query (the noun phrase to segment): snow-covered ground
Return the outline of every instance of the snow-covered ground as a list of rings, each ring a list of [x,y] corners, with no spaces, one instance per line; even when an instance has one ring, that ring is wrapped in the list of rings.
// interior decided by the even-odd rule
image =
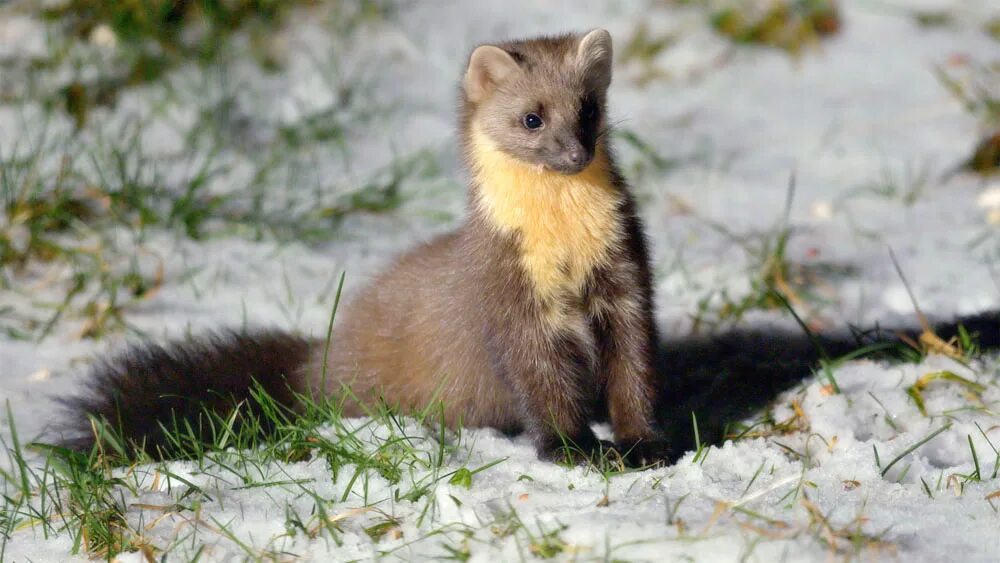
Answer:
[[[761,241],[782,221],[790,174],[797,176],[787,260],[819,273],[806,309],[816,326],[912,321],[912,304],[887,255],[893,248],[924,312],[940,318],[998,308],[1000,295],[991,272],[1000,247],[985,196],[1000,185],[949,170],[968,156],[981,130],[932,72],[937,65],[961,75],[967,60],[1000,60],[1000,46],[980,29],[999,9],[988,0],[845,1],[843,31],[797,59],[773,49],[734,48],[706,26],[704,10],[651,1],[519,0],[510,2],[408,2],[387,18],[364,23],[348,37],[311,11],[297,12],[278,38],[286,68],[270,75],[248,60],[235,60],[222,74],[193,65],[171,71],[162,83],[123,90],[113,108],[94,108],[87,129],[74,138],[71,118],[16,97],[26,87],[0,75],[0,158],[21,152],[44,133],[54,161],[77,142],[91,147],[138,146],[164,184],[181,184],[213,149],[212,192],[233,195],[252,188],[271,209],[301,208],[315,192],[326,203],[416,157],[426,171],[403,178],[400,207],[388,213],[349,215],[334,236],[311,243],[221,233],[199,242],[163,229],[105,233],[120,248],[140,248],[112,260],[153,270],[162,264],[164,284],[155,295],[128,308],[126,320],[136,330],[157,339],[221,325],[274,325],[314,335],[323,335],[340,272],[347,271],[347,294],[402,248],[456,224],[464,206],[463,176],[453,143],[457,78],[470,47],[489,39],[601,27],[611,30],[619,53],[641,24],[653,35],[673,35],[674,43],[648,62],[620,61],[610,97],[622,162],[643,207],[657,271],[657,316],[666,339],[690,333],[693,316],[705,316],[750,292]],[[486,431],[466,432],[444,468],[408,474],[395,484],[372,474],[363,497],[343,479],[334,483],[323,460],[267,466],[258,483],[305,480],[314,497],[296,485],[245,488],[181,462],[169,468],[206,492],[198,518],[150,508],[171,505],[187,487],[166,488],[153,467],[138,470],[141,494],[124,498],[133,525],[146,527],[145,538],[184,561],[206,544],[201,560],[238,560],[275,553],[274,559],[353,560],[378,555],[415,560],[457,552],[482,562],[542,556],[589,560],[815,560],[835,558],[990,561],[1000,558],[1000,481],[994,478],[1000,434],[999,391],[994,367],[933,357],[918,365],[847,364],[833,372],[843,394],[817,379],[775,400],[774,420],[794,420],[785,433],[730,443],[685,457],[672,467],[605,477],[598,472],[539,463],[527,442]],[[93,357],[124,344],[120,333],[95,341],[78,338],[80,319],[63,318],[40,343],[0,335],[0,401],[9,402],[21,439],[39,436],[57,417],[50,397],[69,392]],[[345,141],[292,150],[277,171],[259,182],[260,162],[283,126],[329,111],[344,118]],[[0,314],[46,317],[65,292],[51,266],[39,264],[15,275],[16,289],[0,291]],[[0,8],[0,57],[47,54],[46,27],[15,5]],[[10,536],[4,557],[12,561],[69,561],[70,539],[23,526]],[[338,543],[324,534],[287,536],[289,507],[308,515],[319,502],[341,530]],[[921,377],[943,370],[982,384],[982,389],[937,379],[925,389],[926,416],[905,392]],[[920,27],[911,13],[915,9],[946,10],[955,17],[944,27]],[[504,460],[472,476],[470,489],[436,476]],[[216,148],[198,145],[206,120],[230,136]],[[742,323],[787,322],[778,311],[754,311]],[[414,482],[435,483],[419,500],[397,500]],[[433,437],[412,426],[418,451],[437,451]],[[883,472],[894,458],[942,427],[948,428]],[[365,529],[389,519],[399,526],[374,539]],[[632,134],[657,152],[653,159],[625,141]],[[85,55],[103,57],[98,42]],[[138,123],[138,139],[123,134]],[[118,560],[143,561],[139,552]],[[239,541],[219,531],[221,521]]]

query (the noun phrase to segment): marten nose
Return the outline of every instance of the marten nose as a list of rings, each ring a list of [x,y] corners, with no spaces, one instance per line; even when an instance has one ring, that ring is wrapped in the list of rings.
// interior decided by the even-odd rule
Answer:
[[[589,164],[592,157],[589,151],[578,141],[574,139],[568,142],[564,141],[559,159],[561,163],[562,172],[571,173],[579,172]]]
[[[567,138],[556,139],[552,151],[547,158],[549,167],[554,170],[566,174],[576,174],[586,168],[590,163],[593,157],[593,153],[576,138],[571,137]]]

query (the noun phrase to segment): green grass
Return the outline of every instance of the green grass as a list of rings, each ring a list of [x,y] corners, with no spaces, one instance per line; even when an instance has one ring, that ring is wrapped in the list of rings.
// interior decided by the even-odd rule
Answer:
[[[189,461],[188,472],[195,477],[184,477],[150,456],[140,444],[131,444],[102,421],[93,421],[100,443],[90,452],[82,453],[42,444],[21,445],[8,408],[13,443],[3,444],[10,455],[11,469],[0,473],[4,495],[0,534],[4,547],[11,534],[28,533],[29,527],[45,537],[66,533],[73,541],[72,552],[108,559],[121,552],[141,550],[161,557],[169,548],[146,537],[144,528],[134,526],[135,505],[144,491],[157,490],[156,480],[176,489],[168,512],[182,516],[196,514],[200,507],[211,504],[219,509],[219,490],[292,490],[313,499],[313,509],[309,515],[301,514],[291,505],[279,507],[286,513],[288,534],[302,533],[312,538],[324,536],[336,543],[343,533],[328,511],[345,502],[373,509],[388,501],[424,504],[427,515],[436,499],[430,493],[440,482],[472,487],[479,473],[505,460],[501,459],[478,466],[466,466],[455,456],[462,441],[461,432],[451,432],[436,424],[432,408],[407,421],[387,409],[379,409],[363,424],[348,423],[340,415],[340,404],[335,401],[315,402],[306,397],[299,397],[301,407],[293,412],[258,389],[251,404],[227,414],[206,412],[203,419],[210,430],[207,434],[182,423],[169,429],[169,445],[155,455]],[[281,464],[303,463],[323,468],[328,482],[344,489],[337,497],[322,497],[314,491],[324,484],[282,476]],[[376,543],[392,531],[396,521],[390,517],[365,528]],[[389,498],[372,494],[374,478],[390,487]],[[217,529],[234,542],[245,542],[221,522],[215,522]],[[422,432],[421,427],[443,429]]]
[[[985,22],[983,26],[983,30],[988,36],[997,41],[1000,42],[1000,15],[992,18]]]
[[[18,296],[17,304],[5,307],[0,329],[11,338],[41,339],[67,324],[79,336],[94,338],[131,329],[129,312],[156,294],[165,281],[162,259],[147,240],[165,231],[190,240],[226,237],[317,244],[344,236],[344,223],[353,215],[391,214],[410,203],[410,186],[444,186],[438,149],[427,148],[394,155],[379,167],[354,175],[315,172],[317,162],[340,163],[345,170],[355,158],[350,146],[355,136],[388,111],[368,102],[371,79],[343,73],[337,47],[327,53],[311,53],[316,69],[336,97],[331,106],[275,122],[264,110],[269,101],[229,79],[234,64],[241,64],[257,29],[264,37],[279,36],[292,9],[305,9],[339,41],[348,42],[363,27],[393,14],[395,3],[381,0],[316,3],[305,0],[289,3],[266,0],[168,2],[160,0],[115,3],[72,0],[42,9],[50,27],[48,58],[32,61],[0,60],[0,72],[12,77],[17,95],[0,99],[3,105],[24,109],[25,135],[15,146],[0,146],[0,288]],[[148,145],[153,127],[168,128],[184,141],[172,153]],[[149,61],[149,52],[164,59],[157,74],[142,73],[140,82],[114,75]],[[142,90],[142,112],[115,112],[120,93]],[[96,47],[90,43],[96,30],[107,28],[119,40],[112,46]],[[183,125],[174,125],[172,114],[195,112],[197,117]],[[85,73],[89,82],[65,84],[62,77]],[[114,83],[114,93],[95,94],[104,82]],[[65,128],[66,109],[75,123],[75,134]],[[263,74],[283,72],[282,68],[261,65]],[[438,209],[417,210],[431,217],[444,217]],[[265,140],[248,145],[248,134]],[[38,278],[46,279],[39,293]]]
[[[78,129],[84,128],[94,107],[113,105],[124,90],[163,79],[170,70],[191,61],[206,65],[228,57],[234,37],[245,38],[242,49],[265,69],[278,70],[284,63],[277,32],[291,11],[300,6],[316,6],[315,0],[137,0],[125,2],[108,2],[100,0],[70,0],[59,4],[39,8],[37,15],[46,20],[65,41],[56,48],[55,59],[73,58],[72,49],[103,49],[108,55],[96,77],[75,77],[56,88],[50,100],[63,108],[75,121]],[[340,16],[342,28],[350,29],[368,20],[383,17],[393,9],[391,3],[380,0],[337,1],[326,4]]]
[[[717,32],[739,44],[760,45],[782,49],[792,54],[798,54],[806,47],[817,44],[823,38],[837,33],[842,25],[840,12],[835,0],[781,0],[766,2],[725,2],[712,4],[711,23]]]
[[[793,55],[798,55],[807,47],[816,45],[824,38],[839,32],[843,24],[837,0],[662,0],[667,5],[688,5],[701,7],[709,14],[709,23],[719,34],[738,44],[763,46],[781,49]]]
[[[24,318],[5,329],[11,337],[44,338],[58,321],[79,319],[79,334],[95,338],[126,327],[125,310],[153,295],[163,282],[162,262],[145,243],[149,230],[174,231],[181,237],[199,241],[209,237],[231,236],[311,243],[325,241],[337,236],[345,219],[353,215],[392,213],[407,202],[406,184],[432,180],[440,174],[435,153],[427,151],[399,158],[373,173],[369,180],[334,197],[320,191],[285,207],[273,208],[245,195],[219,195],[212,192],[208,184],[218,172],[211,157],[191,157],[191,175],[168,185],[157,173],[158,162],[143,156],[140,143],[125,149],[113,146],[105,155],[95,151],[82,156],[65,155],[58,170],[47,169],[41,162],[65,150],[41,144],[22,151],[0,152],[0,287],[30,296],[31,270],[42,266],[56,273],[63,297],[58,303],[38,303],[36,310],[52,309],[50,316]]]
[[[222,539],[250,560],[269,560],[294,555],[281,552],[282,540],[300,538],[326,542],[331,550],[342,544],[345,534],[361,532],[368,537],[376,554],[388,555],[419,542],[433,542],[450,560],[468,560],[477,543],[514,542],[524,557],[553,558],[577,551],[562,538],[563,525],[525,520],[512,505],[476,528],[436,523],[438,502],[461,502],[435,493],[443,486],[472,491],[485,484],[480,473],[506,461],[504,457],[483,463],[470,463],[462,431],[447,431],[439,423],[440,408],[429,408],[406,419],[385,408],[375,409],[365,421],[344,421],[338,400],[318,401],[299,396],[300,409],[290,410],[257,389],[251,403],[229,413],[204,412],[205,432],[180,423],[169,427],[169,445],[151,457],[142,444],[132,444],[103,421],[92,421],[100,442],[91,452],[76,452],[39,443],[21,444],[9,407],[12,442],[3,444],[10,460],[0,472],[0,554],[12,537],[31,533],[42,540],[62,536],[70,538],[71,553],[109,560],[121,553],[137,552],[156,560],[195,553]],[[283,514],[283,532],[264,542],[237,528],[241,519],[232,494],[247,490],[274,500],[271,512]],[[584,474],[598,471],[607,482],[632,474],[619,461],[607,460],[584,467]],[[191,529],[171,524],[166,529],[153,523],[161,517],[202,523]],[[418,537],[408,535],[414,524],[422,531]],[[183,463],[156,461],[163,455]]]
[[[877,448],[873,444],[873,449],[875,457],[875,463],[879,470],[882,477],[885,477],[892,467],[907,456],[917,450],[922,446],[932,440],[940,434],[950,429],[951,425],[947,424],[930,433],[925,437],[905,449],[899,454],[883,466],[880,459]],[[898,478],[901,480],[902,476]]]
[[[0,261],[0,289],[30,295],[29,285],[22,286],[22,279],[29,279],[28,272],[40,264],[60,272],[59,280],[64,296],[60,303],[39,303],[38,310],[52,310],[47,316],[23,318],[4,329],[10,337],[41,338],[48,334],[58,320],[71,316],[82,320],[78,333],[90,337],[100,336],[108,330],[124,328],[123,311],[154,293],[162,280],[161,268],[141,265],[140,252],[135,249],[121,248],[106,233],[117,225],[130,227],[149,209],[141,205],[157,196],[151,194],[141,202],[122,198],[122,191],[112,189],[102,192],[86,182],[75,167],[75,160],[67,155],[56,170],[46,169],[42,161],[49,157],[50,142],[43,137],[22,152],[16,147],[7,155],[0,150]]]
[[[755,46],[779,49],[796,58],[809,49],[816,48],[823,40],[838,33],[843,23],[837,0],[660,0],[657,4],[663,8],[676,10],[678,6],[691,6],[703,13],[707,25],[735,46]],[[704,68],[679,75],[657,63],[659,56],[671,48],[688,31],[676,27],[665,30],[653,27],[644,22],[638,22],[617,50],[619,64],[626,68],[630,79],[642,88],[658,81],[697,79],[728,58],[728,54],[718,57]]]
[[[763,233],[743,234],[734,233],[728,226],[713,221],[702,219],[709,227],[743,250],[748,257],[749,264],[747,290],[737,295],[725,289],[713,289],[699,300],[692,322],[692,332],[697,333],[705,330],[709,332],[736,325],[750,313],[756,311],[771,311],[801,316],[811,323],[818,315],[818,308],[829,303],[822,290],[829,280],[850,275],[854,270],[849,266],[818,261],[798,262],[788,258],[788,246],[794,233],[791,223],[791,214],[795,191],[795,175],[790,178],[782,215],[774,227]]]
[[[916,10],[912,15],[915,22],[922,27],[928,28],[945,27],[954,24],[954,15],[950,12],[946,10]]]
[[[928,192],[931,187],[932,175],[930,168],[926,163],[913,164],[905,163],[900,170],[895,169],[887,164],[883,164],[879,177],[850,190],[839,196],[835,206],[842,206],[846,201],[861,197],[875,199],[882,199],[899,203],[908,208],[917,204]]]
[[[670,78],[669,73],[656,65],[656,60],[659,55],[671,47],[676,42],[677,38],[673,33],[658,33],[651,31],[646,22],[641,22],[634,30],[621,49],[618,59],[622,65],[632,65],[641,70],[634,80],[640,85],[646,85],[657,79]]]
[[[980,123],[980,137],[972,145],[969,157],[958,166],[958,170],[964,170],[985,176],[997,174],[1000,170],[1000,60],[985,61],[972,59],[954,68],[939,66],[934,69],[940,82],[963,106],[967,112],[975,117]]]

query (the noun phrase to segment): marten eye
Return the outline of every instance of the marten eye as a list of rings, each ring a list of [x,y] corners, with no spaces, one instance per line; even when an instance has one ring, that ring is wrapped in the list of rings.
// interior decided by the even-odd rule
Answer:
[[[525,128],[530,130],[534,130],[542,127],[544,123],[540,116],[534,113],[529,113],[524,115],[522,119],[522,123]]]

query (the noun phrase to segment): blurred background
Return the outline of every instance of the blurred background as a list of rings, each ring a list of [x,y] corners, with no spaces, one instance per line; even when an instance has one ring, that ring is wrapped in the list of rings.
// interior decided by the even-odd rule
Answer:
[[[386,0],[52,0],[24,2],[0,1],[0,358],[10,373],[10,396],[30,394],[31,383],[70,372],[76,361],[134,334],[159,337],[223,325],[276,325],[315,335],[323,331],[343,271],[348,293],[404,247],[456,226],[465,211],[465,179],[455,142],[458,79],[470,49],[489,40],[606,27],[615,39],[615,77],[609,101],[619,161],[639,200],[653,246],[659,320],[666,334],[706,333],[749,322],[792,323],[786,307],[770,293],[775,288],[817,330],[909,316],[914,308],[886,252],[893,247],[923,309],[936,316],[973,312],[1000,305],[994,274],[1000,218],[1000,186],[994,178],[1000,156],[1000,6],[990,0],[702,0],[457,2]]]

